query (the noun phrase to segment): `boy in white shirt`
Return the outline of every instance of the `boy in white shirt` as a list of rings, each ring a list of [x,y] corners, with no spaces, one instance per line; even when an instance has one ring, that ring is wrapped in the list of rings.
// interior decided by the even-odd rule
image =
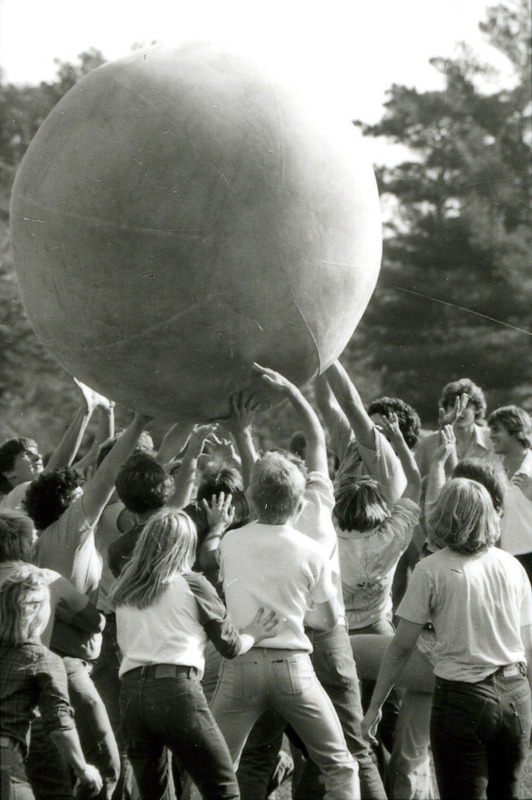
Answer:
[[[253,465],[249,495],[257,521],[226,534],[220,546],[220,563],[227,606],[236,626],[245,625],[261,606],[270,607],[283,622],[275,636],[231,662],[225,662],[211,709],[234,758],[238,761],[248,735],[259,716],[267,709],[277,710],[289,722],[305,744],[310,756],[319,767],[325,786],[325,797],[329,800],[355,800],[360,797],[357,766],[349,752],[334,707],[315,675],[309,655],[313,647],[305,632],[305,616],[309,607],[314,606],[324,629],[333,629],[338,621],[337,593],[333,585],[328,555],[321,546],[294,528],[293,524],[302,510],[306,479],[298,467],[280,453],[268,453]]]

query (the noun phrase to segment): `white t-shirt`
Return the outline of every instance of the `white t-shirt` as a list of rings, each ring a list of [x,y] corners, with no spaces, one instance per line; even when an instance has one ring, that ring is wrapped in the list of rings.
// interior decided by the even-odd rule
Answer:
[[[400,499],[394,506],[390,518],[377,528],[367,532],[337,530],[341,568],[342,586],[349,630],[362,628],[379,620],[392,618],[392,604],[391,589],[394,575],[398,561],[410,542],[413,530],[419,516],[419,506],[411,499]]]
[[[392,505],[403,495],[407,483],[405,474],[399,459],[393,448],[381,431],[374,427],[375,440],[375,450],[359,444],[350,428],[345,427],[339,419],[334,430],[331,430],[331,448],[341,461],[334,479],[334,484],[336,488],[344,481],[369,475],[380,481],[388,501]]]
[[[307,477],[304,499],[304,506],[294,525],[296,529],[321,545],[328,555],[332,574],[332,579],[336,590],[337,608],[340,623],[345,622],[345,611],[342,592],[338,546],[338,541],[332,518],[332,513],[335,503],[333,487],[331,480],[319,472],[311,472]],[[315,610],[310,610],[305,617],[305,624],[311,627],[319,627],[320,619]]]
[[[414,569],[405,595],[397,611],[399,617],[418,624],[433,623],[437,641],[432,657],[435,664],[435,675],[448,680],[472,683],[479,682],[503,665],[527,661],[520,633],[521,628],[532,624],[532,593],[530,583],[523,567],[513,556],[495,547],[491,547],[475,555],[459,554],[446,548],[421,560]]]
[[[519,555],[532,552],[532,502],[526,498],[522,491],[510,481],[506,489],[504,508],[504,513],[501,520],[501,548],[515,555]],[[524,474],[532,477],[532,450],[528,450],[521,464],[514,474]]]
[[[200,622],[200,612],[193,593],[183,576],[177,575],[169,584],[167,589],[149,607],[142,609],[125,605],[119,606],[116,610],[118,644],[123,655],[119,676],[132,669],[151,664],[171,664],[195,667],[203,676],[204,664],[204,650],[208,640],[207,634]]]
[[[88,595],[91,600],[95,599],[102,572],[103,561],[95,546],[94,529],[86,520],[82,495],[53,523],[40,533],[34,548],[33,561],[37,566],[52,569],[64,576],[80,592]]]
[[[333,600],[335,595],[328,555],[321,546],[289,525],[271,525],[253,522],[243,527],[227,532],[220,544],[220,570],[227,607],[236,627],[241,631],[253,620],[259,608],[273,609],[280,620],[278,631],[274,637],[265,639],[260,643],[260,647],[276,649],[291,649],[312,652],[312,646],[304,631],[304,621],[307,611],[313,604]]]

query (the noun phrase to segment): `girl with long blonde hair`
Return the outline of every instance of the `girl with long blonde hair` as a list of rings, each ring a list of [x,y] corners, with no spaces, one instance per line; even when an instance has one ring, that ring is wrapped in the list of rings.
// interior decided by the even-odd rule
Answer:
[[[168,787],[166,748],[170,749],[180,765],[188,772],[205,798],[235,800],[239,797],[238,786],[227,746],[211,714],[200,683],[204,668],[204,650],[209,638],[225,658],[233,658],[249,650],[256,642],[273,635],[277,621],[273,613],[260,609],[252,623],[239,633],[231,623],[225,607],[211,584],[202,575],[192,572],[196,545],[196,528],[185,512],[166,508],[153,516],[146,525],[135,547],[132,558],[111,590],[111,599],[116,608],[118,642],[122,652],[120,705],[128,755],[134,771],[141,798],[147,800],[164,797]]]

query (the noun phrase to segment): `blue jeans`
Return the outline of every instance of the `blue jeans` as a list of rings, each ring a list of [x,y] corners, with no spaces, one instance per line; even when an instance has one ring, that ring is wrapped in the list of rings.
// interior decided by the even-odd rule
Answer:
[[[113,793],[112,800],[138,800],[138,794],[131,766],[128,759],[121,729],[119,702],[119,696],[121,685],[118,675],[121,659],[116,636],[116,619],[114,614],[106,614],[106,626],[103,632],[101,654],[95,662],[92,674],[92,679],[101,698],[106,708],[119,751],[121,768],[120,777]]]
[[[211,800],[239,800],[238,786],[229,751],[209,709],[195,669],[191,667],[176,668],[171,665],[155,665],[128,671],[122,678],[120,705],[125,743],[142,800],[167,800],[169,788],[166,747],[171,751],[183,769],[189,773],[204,798]]]
[[[18,745],[7,745],[2,744],[0,748],[0,772],[1,780],[0,787],[1,791],[0,795],[3,800],[35,800],[35,796],[29,783],[26,773],[22,754]]]
[[[303,742],[311,758],[317,764],[325,786],[325,799],[330,800],[355,800],[360,797],[357,765],[347,748],[341,726],[331,701],[316,676],[308,654],[301,651],[255,647],[245,654],[224,664],[212,706],[213,714],[227,742],[234,761],[238,762],[248,735],[258,718],[268,709],[279,712],[291,725]]]
[[[106,709],[91,678],[92,664],[78,658],[64,656],[63,661],[67,672],[69,697],[74,710],[74,717],[81,744],[86,761],[99,769],[103,779],[103,787],[98,796],[99,800],[111,800],[120,772],[120,760],[117,746]],[[34,790],[37,800],[65,800],[73,797],[74,780],[66,760],[53,743],[46,731],[41,718],[37,718],[32,724],[30,742],[30,748],[26,764],[27,772]],[[84,787],[76,790],[76,797],[82,800],[89,796],[88,790]]]
[[[377,766],[368,742],[361,735],[361,723],[363,715],[359,682],[349,637],[344,626],[338,626],[332,631],[305,630],[313,645],[311,660],[318,679],[332,702],[340,721],[348,748],[358,763],[361,797],[365,800],[385,800],[386,794]],[[310,800],[324,797],[317,782],[317,769],[313,761],[307,761],[294,795],[295,800]]]
[[[513,675],[505,675],[500,671],[478,683],[464,683],[437,679],[431,721],[431,742],[437,779],[441,800],[468,800],[489,798],[495,800],[512,800],[519,797],[519,780],[528,750],[531,724],[531,697],[525,667],[521,666]]]

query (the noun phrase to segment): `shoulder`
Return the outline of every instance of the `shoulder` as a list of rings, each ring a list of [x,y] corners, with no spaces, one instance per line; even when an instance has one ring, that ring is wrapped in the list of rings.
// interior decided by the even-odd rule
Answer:
[[[418,503],[408,498],[400,498],[393,506],[391,520],[403,519],[415,521],[419,517],[420,511],[420,507]]]

